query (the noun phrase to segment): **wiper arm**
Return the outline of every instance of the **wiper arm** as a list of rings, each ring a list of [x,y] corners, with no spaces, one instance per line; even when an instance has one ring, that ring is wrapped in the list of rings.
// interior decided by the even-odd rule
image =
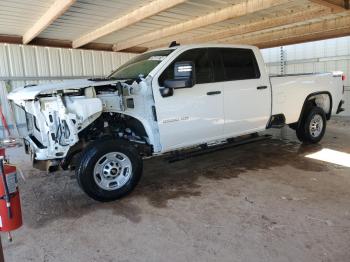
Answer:
[[[101,77],[99,78],[91,78],[87,80],[92,81],[96,81],[96,82],[100,81],[104,81],[111,80],[109,78],[105,77]]]
[[[118,80],[122,80],[124,79],[120,79],[113,77],[102,77],[100,78],[91,78],[87,80],[92,81],[97,81],[95,82],[99,81],[103,81]]]

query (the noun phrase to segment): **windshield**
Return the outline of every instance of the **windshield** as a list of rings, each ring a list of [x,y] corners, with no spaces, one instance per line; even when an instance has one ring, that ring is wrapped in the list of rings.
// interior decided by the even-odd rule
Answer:
[[[141,75],[145,77],[159,64],[171,53],[175,50],[173,49],[166,50],[162,50],[150,52],[140,55],[132,59],[120,67],[109,76],[109,78],[118,79],[136,79]]]

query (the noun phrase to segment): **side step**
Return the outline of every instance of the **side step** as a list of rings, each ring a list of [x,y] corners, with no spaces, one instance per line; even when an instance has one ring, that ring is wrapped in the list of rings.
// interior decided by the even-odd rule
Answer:
[[[256,133],[248,136],[236,137],[238,138],[229,139],[226,143],[209,147],[205,144],[202,145],[198,148],[190,150],[179,151],[175,151],[165,158],[169,163],[171,163],[202,155],[210,153],[229,148],[236,147],[240,145],[243,145],[259,141],[270,139],[273,136],[269,135],[258,135]]]

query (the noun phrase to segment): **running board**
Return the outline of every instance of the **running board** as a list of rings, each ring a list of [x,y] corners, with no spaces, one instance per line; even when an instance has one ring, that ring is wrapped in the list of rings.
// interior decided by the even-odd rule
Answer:
[[[230,148],[255,142],[269,139],[273,136],[269,135],[263,135],[253,134],[248,136],[246,136],[230,139],[224,144],[217,145],[213,146],[210,146],[210,147],[205,144],[201,145],[199,149],[188,150],[180,151],[176,151],[164,158],[170,163],[171,163],[183,160],[190,158],[199,156]]]

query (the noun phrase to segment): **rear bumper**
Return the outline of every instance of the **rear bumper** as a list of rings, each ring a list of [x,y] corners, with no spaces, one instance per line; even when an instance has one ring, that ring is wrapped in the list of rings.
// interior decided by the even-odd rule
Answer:
[[[343,108],[344,102],[344,100],[341,100],[339,103],[338,107],[337,108],[336,114],[338,114],[346,110]]]

